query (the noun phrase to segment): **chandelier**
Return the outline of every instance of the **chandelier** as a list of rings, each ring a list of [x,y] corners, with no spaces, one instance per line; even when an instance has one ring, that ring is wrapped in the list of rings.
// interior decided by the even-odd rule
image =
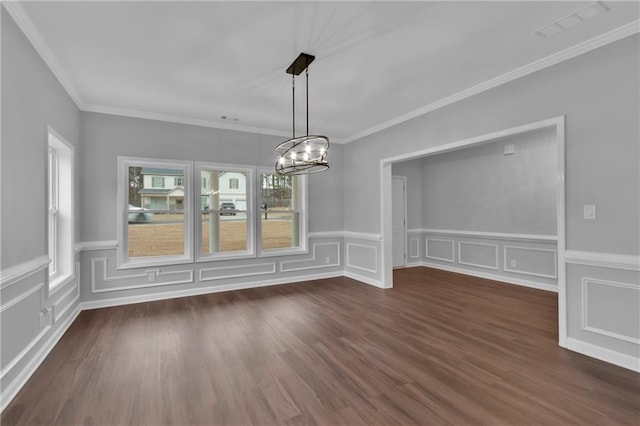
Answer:
[[[292,138],[280,143],[276,148],[277,159],[275,167],[278,174],[283,175],[290,175],[309,174],[327,170],[329,165],[326,159],[327,152],[329,148],[329,141],[326,136],[318,135],[309,135],[309,99],[308,66],[316,57],[302,52],[287,69],[285,72],[292,75],[293,119],[293,133]],[[300,74],[305,70],[306,82],[306,136],[295,137],[295,76]]]

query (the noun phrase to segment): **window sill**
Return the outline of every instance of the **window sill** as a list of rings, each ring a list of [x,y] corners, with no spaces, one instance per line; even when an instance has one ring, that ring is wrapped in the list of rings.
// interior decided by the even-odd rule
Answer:
[[[130,260],[118,264],[117,267],[118,270],[127,269],[133,269],[154,268],[162,266],[168,266],[194,263],[192,259],[180,257],[181,258],[168,258],[158,258],[141,260]]]

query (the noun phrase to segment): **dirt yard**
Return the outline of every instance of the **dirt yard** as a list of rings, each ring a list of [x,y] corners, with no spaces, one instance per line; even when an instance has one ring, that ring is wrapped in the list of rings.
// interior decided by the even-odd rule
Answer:
[[[129,257],[137,257],[167,255],[178,255],[183,254],[184,223],[164,223],[156,224],[152,223],[145,224],[129,224]],[[221,220],[220,225],[220,252],[246,250],[246,222],[241,221]],[[274,248],[291,247],[291,220],[268,220],[263,222],[263,230],[262,241],[265,249]],[[202,252],[208,252],[209,242],[209,223],[203,220],[202,233]]]

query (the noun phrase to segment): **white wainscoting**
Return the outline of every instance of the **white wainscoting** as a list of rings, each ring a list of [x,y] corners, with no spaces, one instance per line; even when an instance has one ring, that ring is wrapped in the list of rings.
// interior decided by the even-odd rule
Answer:
[[[452,263],[455,262],[455,241],[447,239],[431,238],[427,237],[425,240],[425,258],[430,259],[443,261]]]
[[[199,280],[204,281],[219,280],[223,279],[245,277],[270,274],[276,273],[276,262],[267,262],[269,263],[264,263],[245,265],[239,265],[204,268],[200,269],[199,274]]]
[[[583,277],[582,282],[582,329],[588,331],[635,344],[640,346],[640,285]],[[616,306],[616,317],[624,316],[623,320],[617,319],[617,324],[613,324],[608,321],[612,315],[609,311],[612,306]],[[620,330],[619,324],[622,324],[632,330]],[[597,293],[591,297],[592,292]],[[598,291],[595,287],[601,287]]]
[[[568,303],[572,307],[571,320],[567,342],[567,348],[592,357],[635,371],[640,373],[640,256],[570,250],[566,254],[566,263],[570,266],[568,275]]]
[[[494,244],[465,241],[458,241],[458,263],[464,265],[487,269],[498,270],[498,245]],[[488,261],[485,263],[482,261]]]
[[[348,242],[346,245],[346,267],[368,272],[374,274],[378,274],[378,247],[375,245],[368,245]]]
[[[420,259],[421,255],[420,254],[420,238],[418,237],[410,237],[409,240],[409,258],[412,259]]]
[[[75,276],[49,293],[45,287],[47,270],[49,259],[47,255],[43,255],[0,271],[0,297],[2,301],[0,312],[2,327],[3,364],[0,373],[0,403],[0,412],[8,405],[41,363],[79,313],[79,264],[75,264]]]
[[[194,273],[193,269],[173,271],[163,271],[158,268],[154,268],[144,269],[141,273],[127,275],[122,273],[118,273],[113,276],[108,276],[107,267],[107,258],[93,258],[91,261],[91,293],[99,293],[126,290],[130,290],[142,288],[192,283],[194,280]],[[126,282],[130,284],[111,287],[103,284],[111,282]],[[99,273],[100,267],[102,274]]]
[[[312,243],[312,256],[308,259],[287,260],[280,262],[280,272],[286,272],[336,267],[341,266],[340,243],[336,242],[329,242],[325,243]]]
[[[416,259],[408,266],[426,266],[514,284],[557,292],[558,261],[557,244],[557,237],[552,235],[538,235],[511,233],[465,231],[441,229],[412,229],[410,233],[413,239],[418,238],[424,242],[424,253],[421,261]],[[511,267],[511,260],[515,260],[515,267]],[[501,249],[503,256],[498,255]]]
[[[546,278],[557,279],[557,271],[558,267],[557,258],[557,250],[518,246],[511,246],[505,245],[503,248],[503,259],[504,271],[513,273]],[[517,268],[511,268],[510,263],[514,260],[518,262]]]

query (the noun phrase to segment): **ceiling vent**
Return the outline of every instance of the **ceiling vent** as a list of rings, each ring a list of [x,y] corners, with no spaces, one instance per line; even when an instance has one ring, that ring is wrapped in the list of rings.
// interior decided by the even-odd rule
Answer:
[[[537,36],[544,38],[551,36],[576,25],[592,18],[608,11],[609,11],[609,8],[600,2],[595,2],[570,14],[558,19],[553,22],[538,29],[533,33]]]

